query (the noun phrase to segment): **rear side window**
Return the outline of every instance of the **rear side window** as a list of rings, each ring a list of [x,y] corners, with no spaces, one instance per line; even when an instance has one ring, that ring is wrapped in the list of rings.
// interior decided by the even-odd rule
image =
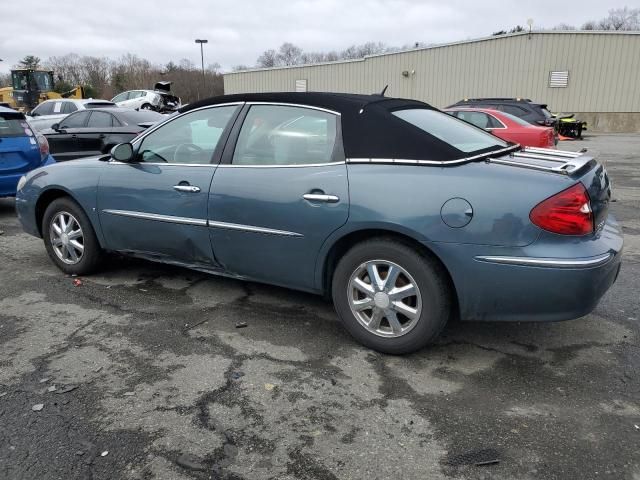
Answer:
[[[480,128],[486,129],[493,128],[504,128],[504,126],[496,119],[492,116],[483,112],[475,111],[460,111],[456,112],[456,116],[461,119],[466,121]]]
[[[308,108],[265,105],[257,105],[251,107],[242,126],[231,163],[239,165],[303,165],[331,162],[336,139],[336,115],[330,113]]]
[[[11,114],[13,113],[6,114],[0,113],[0,138],[5,137],[20,137],[32,134],[25,120],[18,115],[20,114]],[[28,128],[29,133],[26,132]]]
[[[495,136],[447,114],[434,110],[417,108],[413,109],[399,110],[392,112],[393,115],[407,122],[459,150],[466,153],[475,152],[491,148],[502,147],[506,147],[509,145]]]
[[[71,102],[64,102],[63,108],[62,109],[62,113],[70,114],[78,110],[75,104]]]
[[[528,111],[527,110],[517,106],[513,105],[499,105],[498,108],[500,110],[515,116],[521,117],[527,115]]]
[[[91,128],[106,128],[112,126],[112,115],[108,113],[104,112],[97,111],[93,111],[90,118],[87,126]]]

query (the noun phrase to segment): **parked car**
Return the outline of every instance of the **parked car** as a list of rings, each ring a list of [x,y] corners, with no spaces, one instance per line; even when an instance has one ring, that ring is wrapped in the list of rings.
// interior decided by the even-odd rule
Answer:
[[[151,111],[138,111],[117,107],[112,107],[80,111],[67,116],[59,123],[53,124],[51,129],[46,129],[41,132],[48,140],[51,150],[57,161],[69,160],[108,153],[116,144],[130,141],[147,128],[165,119],[164,115]]]
[[[15,110],[0,106],[0,197],[14,196],[19,179],[25,174],[38,167],[55,163],[49,152],[49,148],[46,138],[32,129],[27,122],[24,114]]]
[[[363,344],[386,353],[406,353],[425,346],[454,315],[466,320],[549,321],[577,318],[590,312],[619,275],[623,239],[620,227],[609,213],[610,183],[604,167],[587,154],[512,146],[487,132],[418,101],[363,95],[316,93],[267,93],[222,96],[195,103],[129,142],[113,147],[112,156],[46,166],[46,175],[31,173],[22,181],[15,206],[25,231],[41,238],[52,261],[66,274],[87,275],[99,268],[105,251],[113,251],[241,279],[248,279],[331,296],[344,327]]]
[[[123,92],[115,96],[111,101],[120,106],[135,109],[140,109],[153,110],[162,113],[171,113],[181,108],[181,101],[179,97],[175,96],[170,93],[170,82],[159,82],[155,84],[155,90],[134,90]]]
[[[522,119],[531,124],[556,127],[557,121],[555,117],[549,111],[546,104],[532,102],[530,99],[516,98],[475,98],[471,99],[465,99],[447,107],[446,109],[463,107],[478,108],[487,108],[505,112]]]
[[[519,118],[507,113],[491,109],[461,108],[454,108],[444,110],[448,113],[458,118],[490,132],[502,139],[509,142],[517,143],[523,146],[547,148],[554,148],[557,142],[555,132],[552,127],[545,127],[531,124]]]
[[[52,127],[50,126],[60,121],[68,115],[77,111],[95,108],[100,108],[116,106],[114,103],[106,100],[92,99],[51,99],[43,102],[34,108],[26,118],[34,129],[39,131]]]

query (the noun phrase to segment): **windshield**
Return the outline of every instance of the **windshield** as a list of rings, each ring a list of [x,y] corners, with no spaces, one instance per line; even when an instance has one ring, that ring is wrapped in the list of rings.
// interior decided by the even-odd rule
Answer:
[[[436,110],[424,109],[407,109],[391,112],[396,116],[444,142],[465,153],[475,152],[496,147],[508,147],[507,143],[479,128],[473,126],[450,115]]]
[[[49,72],[41,71],[28,71],[16,71],[12,72],[12,79],[13,89],[18,90],[37,90],[45,92],[53,90],[53,81],[52,76]]]

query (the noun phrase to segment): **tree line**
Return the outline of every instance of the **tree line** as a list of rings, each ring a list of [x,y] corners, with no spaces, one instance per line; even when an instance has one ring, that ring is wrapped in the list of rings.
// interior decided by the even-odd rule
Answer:
[[[199,99],[223,94],[224,90],[221,70],[219,64],[210,64],[205,68],[204,79],[201,67],[184,58],[178,63],[170,62],[165,65],[154,64],[145,59],[133,54],[126,54],[115,60],[106,57],[84,56],[72,53],[61,56],[53,56],[44,61],[33,55],[26,56],[14,67],[50,70],[54,71],[55,89],[58,93],[64,93],[79,85],[84,86],[88,97],[110,99],[120,92],[135,89],[152,89],[157,81],[172,81],[171,89],[173,93],[181,98],[183,103],[190,103]],[[0,86],[10,85],[11,80],[9,75],[0,76]]]
[[[612,9],[608,10],[608,16],[598,20],[590,20],[584,23],[579,28],[573,25],[565,23],[560,23],[550,30],[559,31],[636,31],[640,30],[640,8],[629,8],[626,6],[622,8]],[[525,26],[517,25],[510,30],[499,30],[491,35],[495,36],[526,31]]]

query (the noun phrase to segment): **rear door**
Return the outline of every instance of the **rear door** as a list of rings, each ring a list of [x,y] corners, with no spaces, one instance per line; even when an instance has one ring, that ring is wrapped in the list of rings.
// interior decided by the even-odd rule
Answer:
[[[114,116],[107,112],[90,110],[90,116],[86,127],[77,130],[78,151],[83,153],[86,156],[93,156],[102,154],[105,146],[105,141],[112,133],[114,126]]]
[[[243,122],[234,127],[235,133],[227,144],[223,159],[214,176],[209,201],[208,217],[213,249],[217,260],[230,273],[281,285],[310,290],[314,289],[315,263],[321,246],[328,236],[347,221],[349,206],[347,173],[340,131],[340,114],[310,107],[272,104],[245,105]]]
[[[21,113],[17,112],[4,111],[0,107],[0,194],[10,193],[4,191],[4,183],[1,177],[15,177],[15,182],[11,179],[13,187],[13,193],[15,193],[15,183],[20,175],[40,166],[41,158],[39,147],[34,134]]]

